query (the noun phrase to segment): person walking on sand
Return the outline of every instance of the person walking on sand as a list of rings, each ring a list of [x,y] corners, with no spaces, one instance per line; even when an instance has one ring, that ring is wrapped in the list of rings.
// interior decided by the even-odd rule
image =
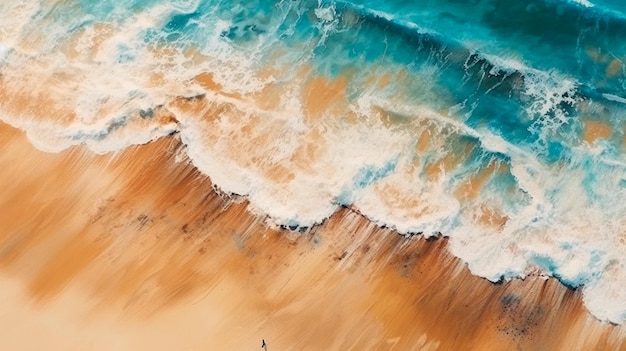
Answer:
[[[265,351],[267,351],[267,345],[264,339],[262,339],[262,343],[261,348],[264,348]]]

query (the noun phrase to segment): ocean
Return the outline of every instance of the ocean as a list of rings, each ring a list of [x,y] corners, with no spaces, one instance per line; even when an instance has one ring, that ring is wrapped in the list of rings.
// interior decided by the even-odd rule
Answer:
[[[1,4],[0,43],[0,120],[25,131],[31,143],[41,150],[55,153],[80,144],[97,153],[112,153],[174,134],[182,141],[181,162],[189,161],[210,179],[219,193],[246,196],[252,212],[272,225],[303,233],[324,223],[334,213],[345,207],[404,236],[449,237],[450,252],[467,264],[472,273],[495,283],[538,275],[555,278],[571,289],[582,289],[584,305],[599,320],[620,324],[626,321],[626,97],[626,4],[616,0],[535,0],[523,1],[482,0],[400,1],[276,1],[42,0]]]

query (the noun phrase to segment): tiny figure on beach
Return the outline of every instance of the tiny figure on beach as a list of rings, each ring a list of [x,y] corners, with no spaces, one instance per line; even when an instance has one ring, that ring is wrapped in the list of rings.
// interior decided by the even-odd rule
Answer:
[[[261,347],[264,348],[265,351],[267,351],[267,345],[264,339],[262,339],[262,343]]]

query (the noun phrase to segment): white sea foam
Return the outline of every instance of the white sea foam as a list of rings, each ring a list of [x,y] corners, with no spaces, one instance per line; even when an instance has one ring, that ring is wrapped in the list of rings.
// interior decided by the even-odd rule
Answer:
[[[595,6],[596,5],[587,0],[569,0],[572,2],[583,6],[586,7],[590,8]]]

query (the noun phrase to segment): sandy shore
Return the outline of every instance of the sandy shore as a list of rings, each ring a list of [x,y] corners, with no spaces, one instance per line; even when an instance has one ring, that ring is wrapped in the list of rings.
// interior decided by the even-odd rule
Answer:
[[[249,213],[244,199],[219,196],[209,181],[185,161],[175,162],[181,147],[175,136],[101,157],[78,147],[59,154],[47,154],[33,148],[21,132],[1,124],[0,185],[0,342],[5,350],[260,350],[263,338],[269,350],[626,350],[625,328],[599,322],[588,314],[581,302],[580,291],[569,290],[554,280],[538,277],[497,285],[471,275],[464,264],[447,253],[445,239],[427,241],[419,237],[407,239],[374,225],[348,209],[341,210],[321,226],[304,233],[282,231]]]

